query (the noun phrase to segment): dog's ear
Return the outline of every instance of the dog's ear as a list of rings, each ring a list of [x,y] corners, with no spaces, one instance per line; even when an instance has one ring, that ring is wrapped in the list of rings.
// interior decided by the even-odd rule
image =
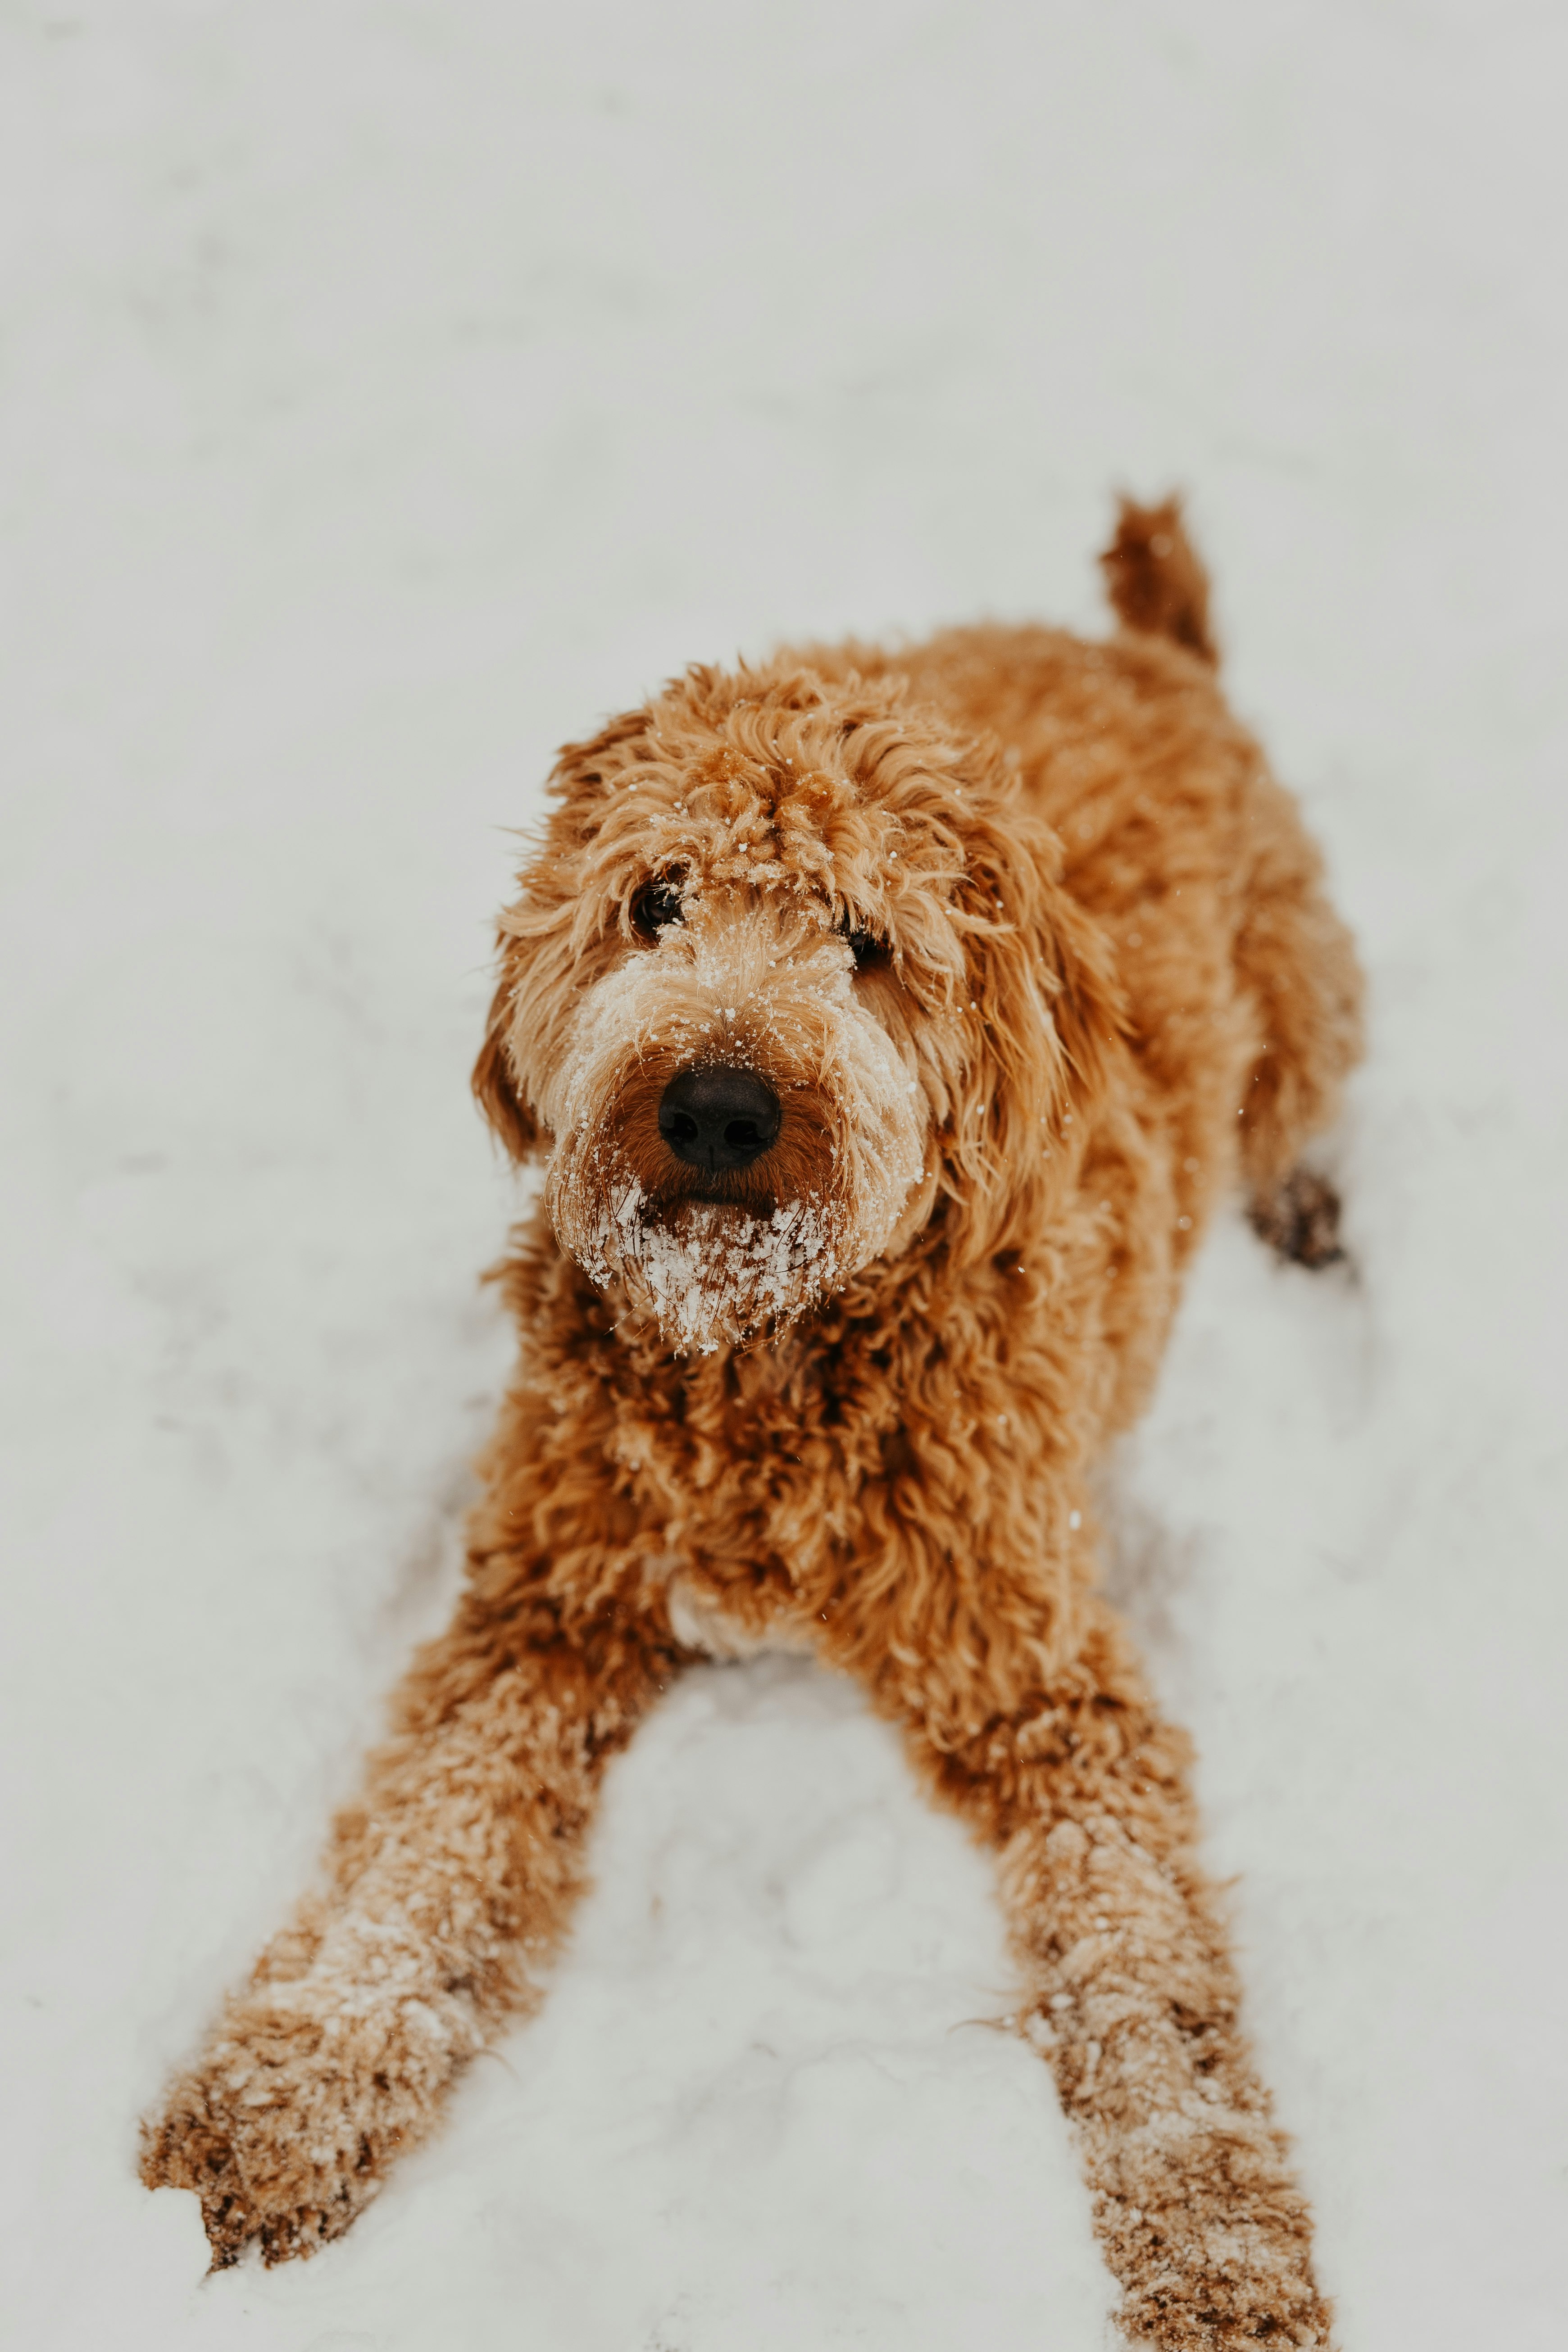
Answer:
[[[537,1120],[518,1089],[506,1042],[513,1016],[517,977],[510,956],[506,957],[489,1010],[485,1034],[471,1078],[472,1090],[491,1128],[513,1160],[521,1161],[539,1152],[545,1141]]]
[[[1107,937],[1060,885],[1061,849],[1054,832],[1014,802],[994,824],[981,821],[970,834],[965,877],[954,902],[965,936],[969,1003],[960,1013],[977,1028],[943,1150],[959,1180],[956,1204],[969,1225],[962,1254],[972,1260],[1017,1244],[1037,1232],[1066,1174],[1065,1132],[1105,1085],[1108,1060],[1126,1023],[1126,1009]]]

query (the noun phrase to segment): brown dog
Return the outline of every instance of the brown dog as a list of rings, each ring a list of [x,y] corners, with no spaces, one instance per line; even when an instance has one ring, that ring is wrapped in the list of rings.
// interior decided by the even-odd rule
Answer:
[[[1186,1742],[1158,1718],[1125,1636],[1096,1590],[1088,1480],[1096,1454],[1145,1400],[1186,1263],[1215,1203],[1242,1181],[1274,1239],[1331,1255],[1322,1197],[1306,1218],[1286,1181],[1358,1051],[1359,974],[1293,807],[1216,692],[1204,576],[1172,507],[1125,509],[1105,568],[1123,629],[1103,646],[1038,628],[955,630],[895,656],[861,644],[784,654],[761,669],[698,669],[560,758],[553,814],[501,925],[501,972],[475,1087],[511,1152],[546,1155],[544,1200],[504,1269],[521,1362],[486,1464],[463,1602],[396,1695],[394,1733],[334,1830],[323,1885],[273,1944],[146,2136],[143,2178],[197,2189],[216,2265],[254,2239],[272,2262],[343,2231],[486,2037],[528,2003],[569,1918],[604,1767],[682,1663],[784,1640],[857,1675],[934,1791],[993,1846],[1029,1995],[1025,2021],[1077,2126],[1126,2334],[1166,2347],[1327,2342],[1304,2207],[1247,2050],[1218,1908],[1196,1857]]]

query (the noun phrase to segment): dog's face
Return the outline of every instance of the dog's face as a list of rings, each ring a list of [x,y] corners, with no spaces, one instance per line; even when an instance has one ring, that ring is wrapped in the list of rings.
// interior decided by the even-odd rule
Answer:
[[[997,754],[955,738],[889,684],[829,683],[810,671],[692,672],[658,701],[563,754],[552,784],[560,803],[501,926],[502,972],[474,1084],[513,1152],[547,1150],[546,1202],[559,1239],[601,1287],[617,1286],[675,1349],[705,1351],[791,1322],[943,1213],[961,1250],[1007,1245],[1024,1197],[1047,1180],[1056,1129],[1115,1013],[1093,937],[1055,885],[1055,839],[1017,807]]]

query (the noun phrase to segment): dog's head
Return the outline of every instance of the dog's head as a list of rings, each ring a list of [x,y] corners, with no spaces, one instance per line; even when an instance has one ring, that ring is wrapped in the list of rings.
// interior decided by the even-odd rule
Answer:
[[[601,1286],[619,1286],[678,1350],[704,1350],[789,1323],[936,1221],[958,1262],[1017,1245],[1037,1219],[1065,1125],[1095,1077],[1118,1008],[1100,937],[1058,887],[1056,836],[1023,809],[997,747],[959,737],[893,682],[777,668],[690,672],[654,702],[561,755],[551,786],[559,803],[500,926],[501,971],[474,1082],[487,1115],[516,1157],[547,1151],[546,1202],[560,1241]]]

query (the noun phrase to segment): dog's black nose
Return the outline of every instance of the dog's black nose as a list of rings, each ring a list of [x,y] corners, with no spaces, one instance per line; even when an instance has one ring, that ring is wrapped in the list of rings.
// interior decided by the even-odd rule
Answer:
[[[680,1072],[669,1082],[660,1102],[658,1125],[669,1149],[680,1161],[710,1173],[742,1168],[757,1158],[775,1139],[781,1122],[781,1106],[771,1089],[749,1071],[721,1066]]]

